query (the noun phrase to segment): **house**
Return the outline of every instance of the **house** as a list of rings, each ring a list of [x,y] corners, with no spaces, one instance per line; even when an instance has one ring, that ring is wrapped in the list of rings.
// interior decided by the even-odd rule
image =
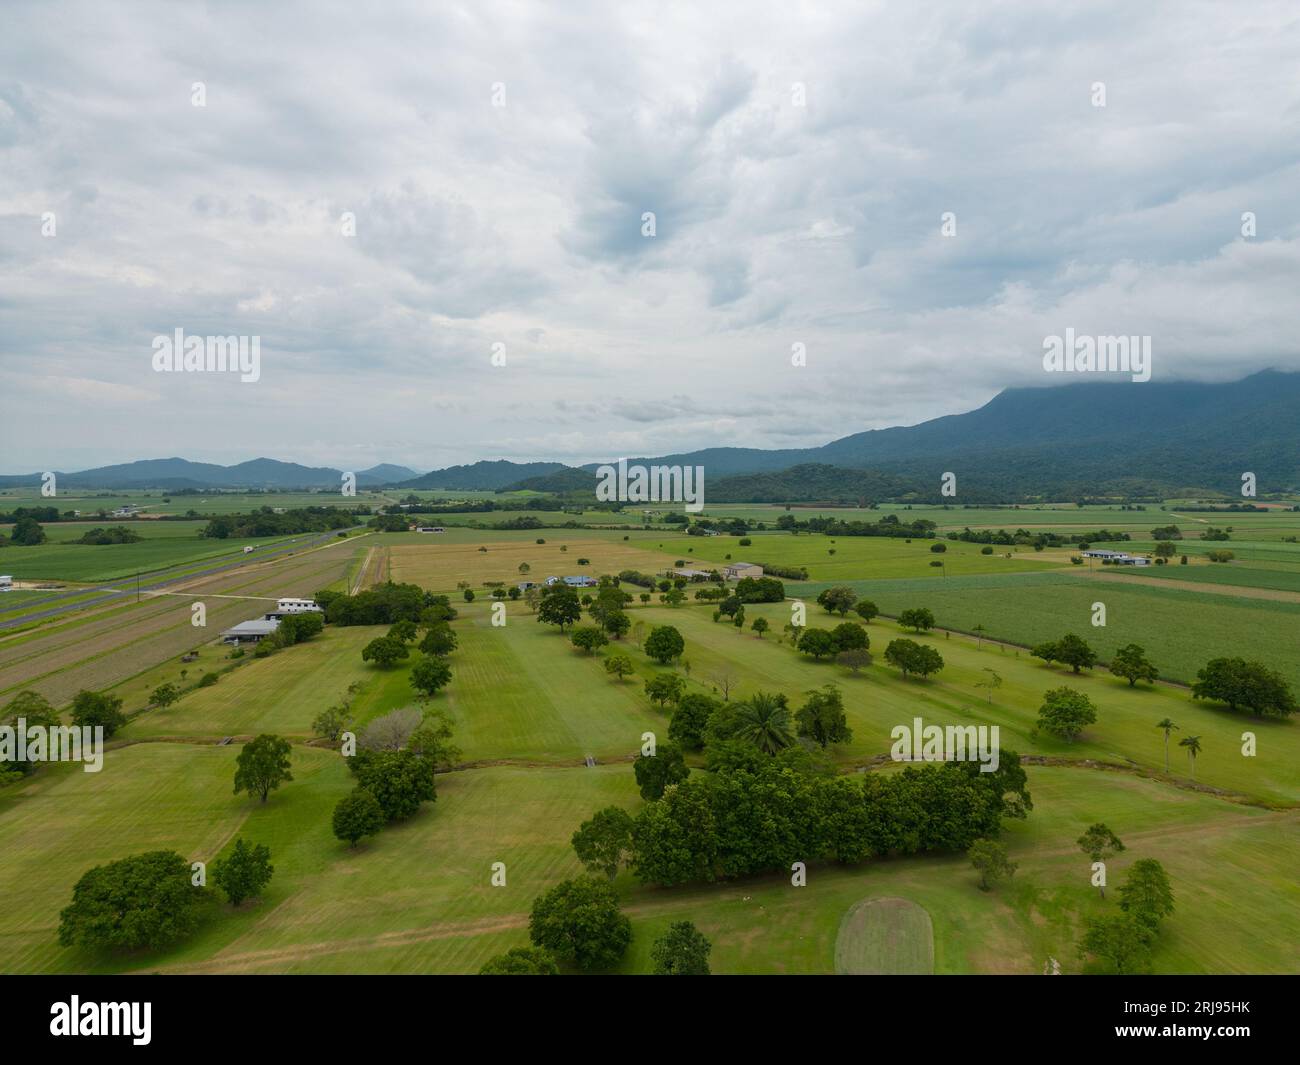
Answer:
[[[267,620],[276,620],[287,615],[307,613],[323,613],[322,609],[312,599],[296,598],[280,598],[277,603],[277,609],[268,612],[263,616]]]
[[[112,516],[117,517],[133,517],[140,508],[134,505],[126,505],[116,509],[112,512]]]
[[[749,577],[755,578],[763,576],[763,568],[755,564],[744,562],[737,562],[727,566],[724,573],[725,578],[729,580],[736,580]]]
[[[1146,556],[1137,556],[1122,552],[1104,549],[1090,549],[1082,553],[1084,557],[1094,558],[1116,565],[1149,566],[1152,560]]]
[[[696,569],[683,568],[667,571],[667,575],[684,578],[691,582],[707,581],[712,578],[712,572]]]
[[[254,550],[256,545],[247,545],[242,548],[243,553],[250,553]]]
[[[440,534],[445,532],[445,528],[438,526],[417,526],[415,531],[418,533],[429,534]]]
[[[537,582],[527,581],[522,581],[517,584],[517,586],[521,592],[524,592],[539,586]]]
[[[279,625],[279,620],[267,618],[242,622],[222,632],[221,637],[223,642],[237,646],[243,643],[256,643],[275,632]]]
[[[556,576],[548,576],[544,582],[545,586],[549,587],[554,585],[559,582],[560,578]]]
[[[598,585],[598,580],[593,577],[582,575],[576,576],[564,576],[563,583],[570,587],[593,587]]]
[[[13,587],[13,578],[9,575],[0,575],[0,591],[10,591]]]

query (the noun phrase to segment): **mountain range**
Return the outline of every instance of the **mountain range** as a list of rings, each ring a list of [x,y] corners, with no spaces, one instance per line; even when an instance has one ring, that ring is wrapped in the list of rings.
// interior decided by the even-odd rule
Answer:
[[[1255,473],[1260,493],[1300,489],[1300,373],[1269,370],[1227,384],[1085,381],[1056,387],[1006,389],[978,409],[917,424],[855,433],[816,447],[799,449],[711,448],[669,455],[628,458],[628,464],[704,466],[707,498],[716,501],[768,500],[776,502],[937,498],[941,475],[954,472],[962,501],[1073,498],[1102,495],[1169,495],[1208,489],[1239,494],[1244,472]],[[148,460],[58,475],[61,485],[89,488],[302,488],[339,486],[343,471],[261,458],[229,467],[172,458]],[[574,468],[559,462],[484,461],[421,473],[385,463],[357,473],[358,486],[410,489],[588,491],[595,487],[597,462]],[[0,477],[0,487],[40,484],[40,474]]]

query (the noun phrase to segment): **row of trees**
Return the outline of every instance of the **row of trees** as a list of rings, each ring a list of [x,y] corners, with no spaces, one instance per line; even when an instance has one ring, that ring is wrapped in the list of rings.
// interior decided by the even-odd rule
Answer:
[[[677,779],[632,818],[611,807],[580,827],[574,838],[576,852],[592,872],[612,875],[625,862],[640,881],[663,886],[741,876],[790,868],[792,863],[833,860],[852,865],[873,856],[968,849],[977,840],[997,836],[1003,816],[1022,816],[1032,808],[1018,754],[1003,749],[998,771],[984,775],[974,763],[944,763],[887,774],[870,774],[864,780],[815,771],[809,753],[795,746],[768,758],[743,744],[727,744],[711,762],[712,775]],[[675,756],[661,746],[657,757]]]

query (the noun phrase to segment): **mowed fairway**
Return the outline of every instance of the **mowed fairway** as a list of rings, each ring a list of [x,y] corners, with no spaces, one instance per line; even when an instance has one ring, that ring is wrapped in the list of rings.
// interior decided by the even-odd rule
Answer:
[[[852,908],[844,918],[837,937],[835,952],[835,970],[838,975],[927,975],[933,972],[933,932],[931,919],[924,909],[905,899],[897,898],[866,899]]]

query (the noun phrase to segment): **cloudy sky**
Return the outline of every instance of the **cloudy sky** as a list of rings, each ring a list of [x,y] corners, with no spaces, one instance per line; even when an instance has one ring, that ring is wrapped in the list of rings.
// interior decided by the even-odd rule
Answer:
[[[718,445],[809,447],[848,433],[967,410],[1009,386],[1067,383],[1042,371],[1043,337],[1064,332],[1151,335],[1155,379],[1229,380],[1268,366],[1300,370],[1300,9],[1293,2],[1203,3],[582,3],[356,4],[5,4],[0,61],[0,472],[70,469],[171,454],[228,464],[261,455],[354,469],[385,460],[427,469],[484,458],[584,461]],[[153,371],[153,338],[180,328],[188,334],[260,336],[261,379]],[[1242,213],[1254,212],[1255,234],[1242,236]]]

